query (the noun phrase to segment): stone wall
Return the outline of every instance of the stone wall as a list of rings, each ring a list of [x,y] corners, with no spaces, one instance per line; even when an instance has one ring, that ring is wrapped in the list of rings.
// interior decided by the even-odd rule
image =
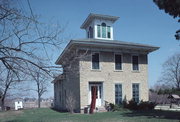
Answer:
[[[80,96],[79,73],[79,59],[76,59],[74,55],[73,54],[66,57],[69,59],[65,60],[65,61],[62,66],[63,66],[63,79],[56,81],[55,80],[54,87],[54,92],[56,97],[55,102],[55,108],[59,110],[67,110],[70,105],[73,104],[74,104],[74,110],[78,112],[79,112],[80,108]],[[69,103],[70,99],[72,100],[73,98],[73,101]]]
[[[139,56],[139,71],[132,71],[132,66],[131,59],[132,55],[129,53],[121,53],[123,58],[123,60],[122,67],[123,67],[122,71],[115,71],[114,68],[114,53],[112,52],[105,52],[101,51],[100,54],[100,70],[92,70],[91,67],[91,53],[89,50],[88,56],[85,57],[87,58],[82,58],[80,61],[80,86],[81,106],[82,108],[88,105],[89,93],[89,82],[102,82],[103,84],[103,100],[113,103],[115,103],[115,83],[121,83],[122,85],[122,89],[123,99],[126,95],[126,99],[128,100],[132,99],[132,83],[139,83],[140,85],[140,100],[148,101],[148,83],[147,78],[148,80],[147,63],[147,55],[142,53],[143,54],[138,54]]]

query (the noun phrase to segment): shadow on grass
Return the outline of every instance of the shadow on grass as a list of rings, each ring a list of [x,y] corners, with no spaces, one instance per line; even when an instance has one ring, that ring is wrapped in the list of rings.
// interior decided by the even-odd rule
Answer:
[[[153,110],[148,110],[150,111],[133,111],[125,113],[122,113],[122,116],[127,117],[143,117],[143,116],[148,118],[151,119],[151,118],[164,119],[179,120],[180,120],[180,112],[170,111]]]
[[[50,109],[57,112],[64,113],[68,113],[68,111],[66,110],[59,110],[52,107]]]

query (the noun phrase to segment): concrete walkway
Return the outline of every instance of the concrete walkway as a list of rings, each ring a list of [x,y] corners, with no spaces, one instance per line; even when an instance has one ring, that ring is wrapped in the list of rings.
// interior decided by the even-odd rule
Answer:
[[[170,104],[165,104],[167,105],[159,105],[155,106],[155,108],[153,109],[158,110],[162,110],[175,111],[180,111],[180,106],[176,105],[172,105],[171,109],[170,106]]]

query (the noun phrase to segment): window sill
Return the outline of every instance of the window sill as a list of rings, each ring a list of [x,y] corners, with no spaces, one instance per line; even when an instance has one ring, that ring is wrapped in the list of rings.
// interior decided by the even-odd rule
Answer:
[[[123,70],[114,70],[114,72],[123,72]]]
[[[91,69],[91,71],[96,72],[101,72],[101,70],[99,69]]]
[[[138,70],[133,70],[132,73],[140,73],[140,71]]]

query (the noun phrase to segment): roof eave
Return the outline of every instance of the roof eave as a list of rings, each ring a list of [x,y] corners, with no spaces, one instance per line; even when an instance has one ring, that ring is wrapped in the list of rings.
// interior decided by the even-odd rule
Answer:
[[[68,49],[69,49],[72,44],[71,45],[72,41],[71,39],[70,41],[65,48],[61,54],[55,62],[56,65],[60,65],[62,63],[60,63],[63,55],[65,54],[63,53],[66,53]]]
[[[119,47],[123,47],[128,49],[128,48],[132,49],[143,50],[149,53],[159,49],[160,47],[149,46],[148,48],[148,46],[144,46],[130,45],[126,44],[128,45],[119,45],[113,44],[115,45],[100,44],[99,45],[91,43],[91,45],[101,46],[112,47],[116,46]],[[80,45],[79,44],[81,43],[71,40],[68,45],[67,45],[62,53],[58,58],[55,63],[56,65],[60,65],[62,61],[61,60],[64,55],[67,51],[67,50],[71,49],[69,48],[76,44]],[[88,43],[84,43],[82,44],[89,45]]]
[[[99,43],[95,42],[96,43],[92,42],[84,42],[82,43],[78,41],[73,41],[73,44],[79,44],[77,45],[82,44],[89,45],[98,46],[113,47],[121,47],[133,49],[131,48],[141,50],[147,50],[148,52],[152,52],[159,49],[161,47],[149,46],[144,46],[133,44],[135,45],[131,44],[114,44],[104,43],[104,44],[97,42]]]
[[[120,18],[116,16],[103,15],[97,14],[92,14],[91,12],[83,23],[80,28],[83,29],[85,29],[86,28],[88,23],[91,21],[92,21],[93,18],[102,18],[113,21],[114,22]]]

